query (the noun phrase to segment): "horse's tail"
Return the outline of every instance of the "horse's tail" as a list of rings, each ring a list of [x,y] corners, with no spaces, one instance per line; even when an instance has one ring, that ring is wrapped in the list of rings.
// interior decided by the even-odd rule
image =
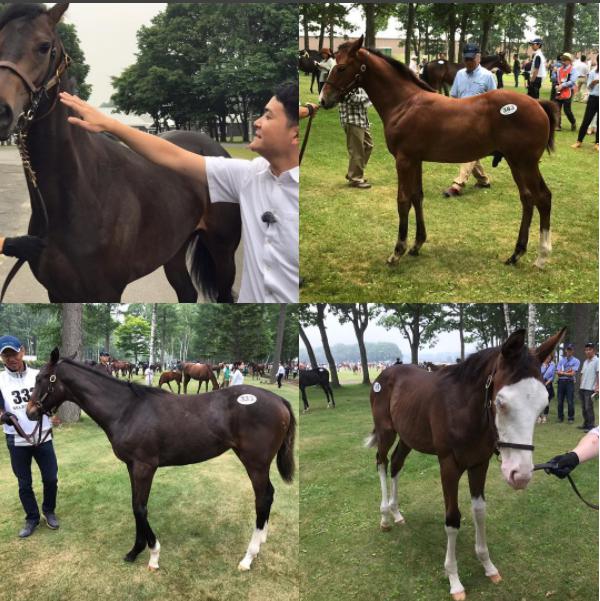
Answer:
[[[5,295],[9,285],[17,273],[26,261],[23,259],[18,259],[16,263],[13,266],[6,278],[0,293],[0,304],[2,304]]]
[[[217,277],[217,271],[215,262],[202,239],[202,231],[196,231],[193,235],[188,247],[188,256],[191,262],[190,269],[190,275],[193,283],[197,290],[200,290],[207,301],[214,302],[217,298],[218,294]]]
[[[368,436],[364,439],[364,447],[367,448],[373,448],[377,446],[377,437],[376,432],[374,429],[373,432]]]
[[[294,447],[296,428],[296,420],[290,403],[286,400],[282,399],[289,413],[290,421],[288,428],[283,441],[278,451],[276,460],[279,473],[284,481],[291,483],[293,479],[295,470],[294,451]]]
[[[431,85],[431,81],[429,79],[428,68],[426,63],[423,67],[421,75],[420,74],[421,79],[430,85]]]
[[[546,113],[548,117],[550,125],[550,130],[549,135],[546,146],[548,153],[554,151],[554,143],[555,131],[558,121],[556,111],[556,105],[554,102],[547,100],[540,100],[539,102]]]

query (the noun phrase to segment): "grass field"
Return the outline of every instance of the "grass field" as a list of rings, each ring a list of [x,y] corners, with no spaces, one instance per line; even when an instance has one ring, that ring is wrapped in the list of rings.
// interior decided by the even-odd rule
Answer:
[[[59,465],[59,490],[57,512],[62,525],[57,532],[40,526],[30,538],[22,540],[16,537],[24,518],[5,444],[1,451],[3,468],[0,472],[0,501],[4,512],[0,524],[0,559],[3,569],[0,599],[14,601],[36,600],[53,601],[131,600],[250,601],[298,601],[298,478],[291,486],[282,482],[274,462],[270,473],[276,494],[271,515],[268,542],[262,546],[250,572],[239,573],[236,566],[244,554],[254,527],[254,498],[250,481],[241,463],[231,451],[204,464],[158,469],[149,501],[149,520],[161,544],[160,570],[155,573],[147,572],[148,550],[144,551],[133,564],[124,563],[123,557],[133,544],[135,530],[131,506],[130,486],[126,466],[114,456],[106,435],[89,417],[85,416],[80,423],[59,428],[53,437]],[[298,386],[286,385],[279,391],[297,410]],[[34,465],[34,490],[41,506],[41,484],[38,468]],[[261,384],[272,390],[277,387]]]
[[[323,393],[314,388],[309,389],[310,412],[301,416],[300,544],[302,601],[327,601],[338,599],[364,601],[444,601],[451,598],[443,566],[445,553],[444,506],[437,458],[411,452],[399,479],[399,505],[407,523],[386,533],[379,530],[380,490],[373,449],[364,449],[361,442],[372,429],[368,386],[349,385],[335,391],[337,409],[328,411]],[[504,579],[496,586],[488,580],[474,553],[474,533],[466,475],[461,482],[459,498],[462,515],[462,524],[457,544],[459,574],[469,599],[481,601],[530,601],[546,599],[584,601],[598,599],[598,513],[589,509],[579,501],[566,482],[538,471],[526,491],[513,491],[502,479],[498,462],[492,458],[486,488],[488,514],[487,531],[491,557]],[[572,426],[556,424],[556,406],[553,400],[549,423],[537,426],[534,439],[536,463],[572,448],[582,433]],[[598,492],[598,462],[594,461],[576,468],[574,479],[583,496],[597,503]]]
[[[556,132],[556,153],[542,157],[541,171],[553,195],[552,225],[553,253],[545,269],[541,271],[533,266],[539,239],[539,216],[535,210],[530,233],[529,251],[514,268],[502,264],[513,252],[521,217],[521,204],[516,187],[505,160],[494,170],[488,157],[482,162],[493,183],[490,190],[477,190],[470,180],[464,195],[458,199],[444,199],[441,194],[458,174],[458,164],[424,164],[424,209],[428,238],[419,257],[404,256],[398,265],[390,268],[385,262],[396,241],[398,225],[396,202],[397,183],[394,162],[385,145],[381,121],[373,108],[369,111],[375,147],[365,175],[374,186],[368,191],[349,188],[344,178],[347,167],[347,151],[337,109],[317,112],[301,168],[300,260],[303,282],[301,302],[329,301],[484,302],[596,302],[598,296],[598,154],[593,145],[593,137],[587,137],[583,148],[577,151],[569,147],[576,139],[563,116],[563,132]],[[300,98],[302,102],[317,101],[317,96],[309,93],[309,78],[300,75]],[[574,102],[573,108],[577,121],[581,120],[586,105]],[[411,246],[415,231],[414,211],[411,210],[408,241]],[[548,97],[549,90],[545,88],[541,95]]]

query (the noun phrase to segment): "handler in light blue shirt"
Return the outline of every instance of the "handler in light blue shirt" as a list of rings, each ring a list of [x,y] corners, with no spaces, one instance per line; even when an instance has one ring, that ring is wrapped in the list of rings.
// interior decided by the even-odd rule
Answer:
[[[574,387],[576,375],[580,367],[580,361],[574,355],[574,344],[567,344],[565,348],[565,353],[558,363],[556,372],[558,376],[558,383],[557,406],[558,421],[562,422],[564,418],[563,409],[564,401],[566,398],[568,409],[568,419],[569,423],[573,423],[575,414],[574,401]]]
[[[463,49],[463,57],[466,67],[458,71],[450,92],[450,96],[461,99],[478,95],[496,89],[496,81],[492,73],[480,65],[480,54],[479,47],[474,44],[466,44]],[[480,160],[461,164],[459,175],[455,178],[452,185],[442,193],[446,198],[460,196],[469,178],[473,174],[476,180],[475,186],[479,188],[490,188],[489,177],[484,172]]]

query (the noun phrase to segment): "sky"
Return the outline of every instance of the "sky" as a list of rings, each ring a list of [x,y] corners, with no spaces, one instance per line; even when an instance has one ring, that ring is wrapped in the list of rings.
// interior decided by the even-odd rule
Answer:
[[[405,360],[410,360],[411,353],[409,344],[397,328],[388,331],[374,322],[370,322],[365,333],[365,342],[389,342],[396,343],[401,350]],[[337,343],[357,345],[356,338],[352,324],[340,324],[336,318],[328,315],[325,320],[330,346]],[[429,345],[420,351],[421,355],[428,353],[441,353],[448,354],[448,359],[453,360],[460,355],[460,344],[458,332],[440,333],[436,345]],[[322,346],[320,334],[317,327],[308,327],[305,331],[312,346],[317,347]],[[465,348],[466,354],[476,351],[475,345],[467,344]]]
[[[166,3],[99,3],[79,3],[71,3],[64,17],[65,22],[75,25],[86,60],[91,69],[87,80],[93,87],[90,103],[97,106],[109,100],[113,92],[111,84],[111,76],[119,75],[128,66],[134,62],[137,45],[136,33],[142,25],[149,25],[152,18],[166,7]]]

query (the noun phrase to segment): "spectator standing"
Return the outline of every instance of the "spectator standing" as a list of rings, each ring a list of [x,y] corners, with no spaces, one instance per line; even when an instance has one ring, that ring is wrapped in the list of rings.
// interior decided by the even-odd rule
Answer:
[[[564,420],[564,402],[566,398],[568,409],[568,423],[573,424],[575,414],[574,403],[574,388],[576,376],[580,366],[580,361],[574,355],[574,348],[573,344],[567,344],[565,348],[565,353],[559,362],[556,371],[558,378],[557,405],[558,422],[562,423]]]
[[[582,405],[583,424],[577,428],[588,431],[595,427],[595,420],[593,399],[593,395],[598,393],[598,374],[599,362],[595,352],[595,345],[590,342],[585,345],[584,353],[586,358],[582,366],[579,394]]]
[[[553,384],[554,376],[556,371],[556,367],[552,359],[552,355],[549,355],[544,361],[541,367],[541,373],[543,381],[548,393],[548,404],[538,419],[538,423],[546,423],[549,410],[550,401],[555,397]]]
[[[581,147],[587,131],[594,119],[598,117],[599,105],[599,81],[598,60],[596,57],[596,63],[589,72],[587,82],[587,86],[589,94],[585,113],[578,134],[576,143],[572,145],[572,148],[579,148]],[[598,145],[599,139],[597,126],[595,129],[595,142],[596,150],[598,150]]]
[[[518,88],[518,84],[519,76],[521,72],[521,65],[518,56],[518,54],[514,54],[513,57],[513,62],[512,71],[514,76],[515,84],[514,88]]]
[[[573,61],[573,66],[577,74],[576,88],[575,86],[573,101],[578,102],[585,102],[587,97],[587,81],[590,70],[587,61],[587,57],[582,54],[580,58]]]
[[[330,71],[335,65],[335,61],[333,57],[332,53],[330,49],[325,47],[320,50],[320,54],[322,59],[320,62],[315,61],[315,64],[319,70],[318,91],[320,93],[328,76]]]
[[[535,99],[539,98],[539,92],[546,74],[546,60],[541,50],[543,43],[542,38],[534,38],[530,43],[534,52],[532,59],[532,61],[527,94]]]

